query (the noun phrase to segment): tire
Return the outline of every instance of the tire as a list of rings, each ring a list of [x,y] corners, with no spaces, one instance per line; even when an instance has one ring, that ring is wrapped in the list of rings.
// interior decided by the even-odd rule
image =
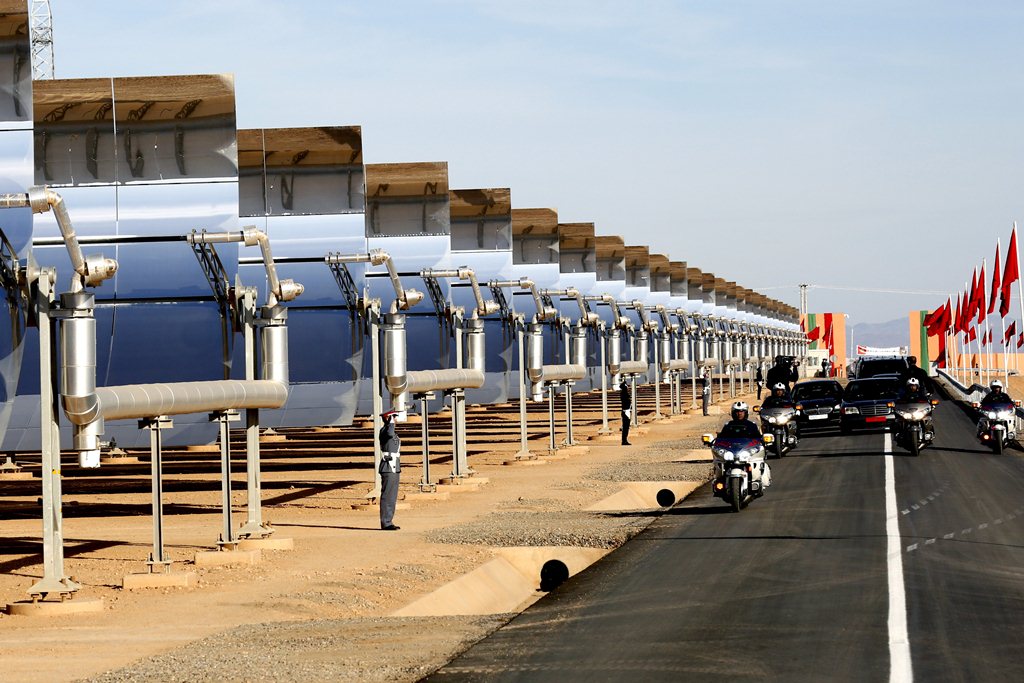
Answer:
[[[909,451],[912,456],[918,456],[920,452],[920,447],[919,442],[915,435],[912,433],[908,434],[909,442],[907,446]]]
[[[785,447],[783,443],[783,438],[776,437],[773,444],[775,452],[776,458],[779,459],[783,458],[785,453]]]
[[[1002,438],[998,438],[993,441],[992,446],[993,453],[997,455],[1002,455],[1004,450],[1004,446]]]
[[[728,491],[728,495],[727,499],[733,512],[739,512],[743,507],[742,484],[742,480],[737,477],[729,478]]]

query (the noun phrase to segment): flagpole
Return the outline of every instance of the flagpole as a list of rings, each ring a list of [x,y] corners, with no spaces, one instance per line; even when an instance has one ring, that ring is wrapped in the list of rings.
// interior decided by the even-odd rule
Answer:
[[[1001,317],[1000,319],[1002,330],[1002,343],[1003,347],[1002,360],[1005,390],[1009,390],[1009,385],[1008,381],[1009,375],[1006,351],[1007,351],[1005,318]]]
[[[1024,329],[1024,289],[1019,272],[1018,274],[1017,280],[1018,286],[1018,297],[1021,310],[1021,316],[1019,320],[1021,323],[1020,329]],[[1016,239],[1013,240],[1017,253],[1014,254],[1018,264],[1020,263],[1019,256],[1019,245]],[[1019,362],[1017,346],[1014,346],[1015,365]],[[1013,233],[1016,237],[1017,227],[1017,222],[1013,221]]]
[[[991,383],[992,369],[991,346],[991,341],[989,338],[991,332],[988,317],[988,297],[984,296],[986,284],[984,281],[985,277],[987,263],[987,259],[983,258],[982,275],[980,284],[981,302],[979,312],[984,313],[985,333],[984,331],[985,351],[985,362],[986,366],[985,383],[987,385]]]

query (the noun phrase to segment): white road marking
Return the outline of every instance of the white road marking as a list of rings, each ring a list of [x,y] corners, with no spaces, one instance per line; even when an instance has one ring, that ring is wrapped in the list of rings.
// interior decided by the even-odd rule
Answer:
[[[989,526],[988,523],[980,523],[977,528],[980,530],[986,529]]]
[[[902,552],[895,487],[894,464],[892,454],[892,435],[887,432],[884,436],[886,520],[889,606],[888,615],[889,650],[890,654],[890,683],[910,683],[913,679],[912,666],[907,625],[907,612],[902,560]]]
[[[911,552],[917,549],[919,544],[915,543],[908,546],[907,547],[907,552]]]
[[[942,537],[946,540],[948,540],[953,538],[955,534],[953,533],[949,533],[947,534],[946,534]]]

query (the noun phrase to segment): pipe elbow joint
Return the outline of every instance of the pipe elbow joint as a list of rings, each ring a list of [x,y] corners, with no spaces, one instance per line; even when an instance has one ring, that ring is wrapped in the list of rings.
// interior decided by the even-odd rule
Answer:
[[[81,396],[71,396],[62,394],[61,399],[62,407],[66,416],[72,424],[81,426],[96,422],[100,417],[100,409],[98,396],[94,393]]]

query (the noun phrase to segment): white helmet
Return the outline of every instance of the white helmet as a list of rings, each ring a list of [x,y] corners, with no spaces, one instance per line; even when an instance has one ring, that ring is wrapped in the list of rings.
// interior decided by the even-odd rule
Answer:
[[[919,380],[915,378],[909,378],[906,384],[910,388],[917,388],[921,385],[920,384]]]
[[[731,411],[731,415],[732,419],[737,419],[737,413],[741,411],[749,415],[749,411],[748,404],[743,401],[736,401],[732,406]]]
[[[1003,385],[1001,381],[997,380],[993,380],[990,385],[990,389],[993,391],[1000,390],[1000,392],[1003,388]]]
[[[786,389],[786,385],[780,382],[779,382],[775,384],[774,384],[772,388],[773,391],[780,390],[785,391]]]

